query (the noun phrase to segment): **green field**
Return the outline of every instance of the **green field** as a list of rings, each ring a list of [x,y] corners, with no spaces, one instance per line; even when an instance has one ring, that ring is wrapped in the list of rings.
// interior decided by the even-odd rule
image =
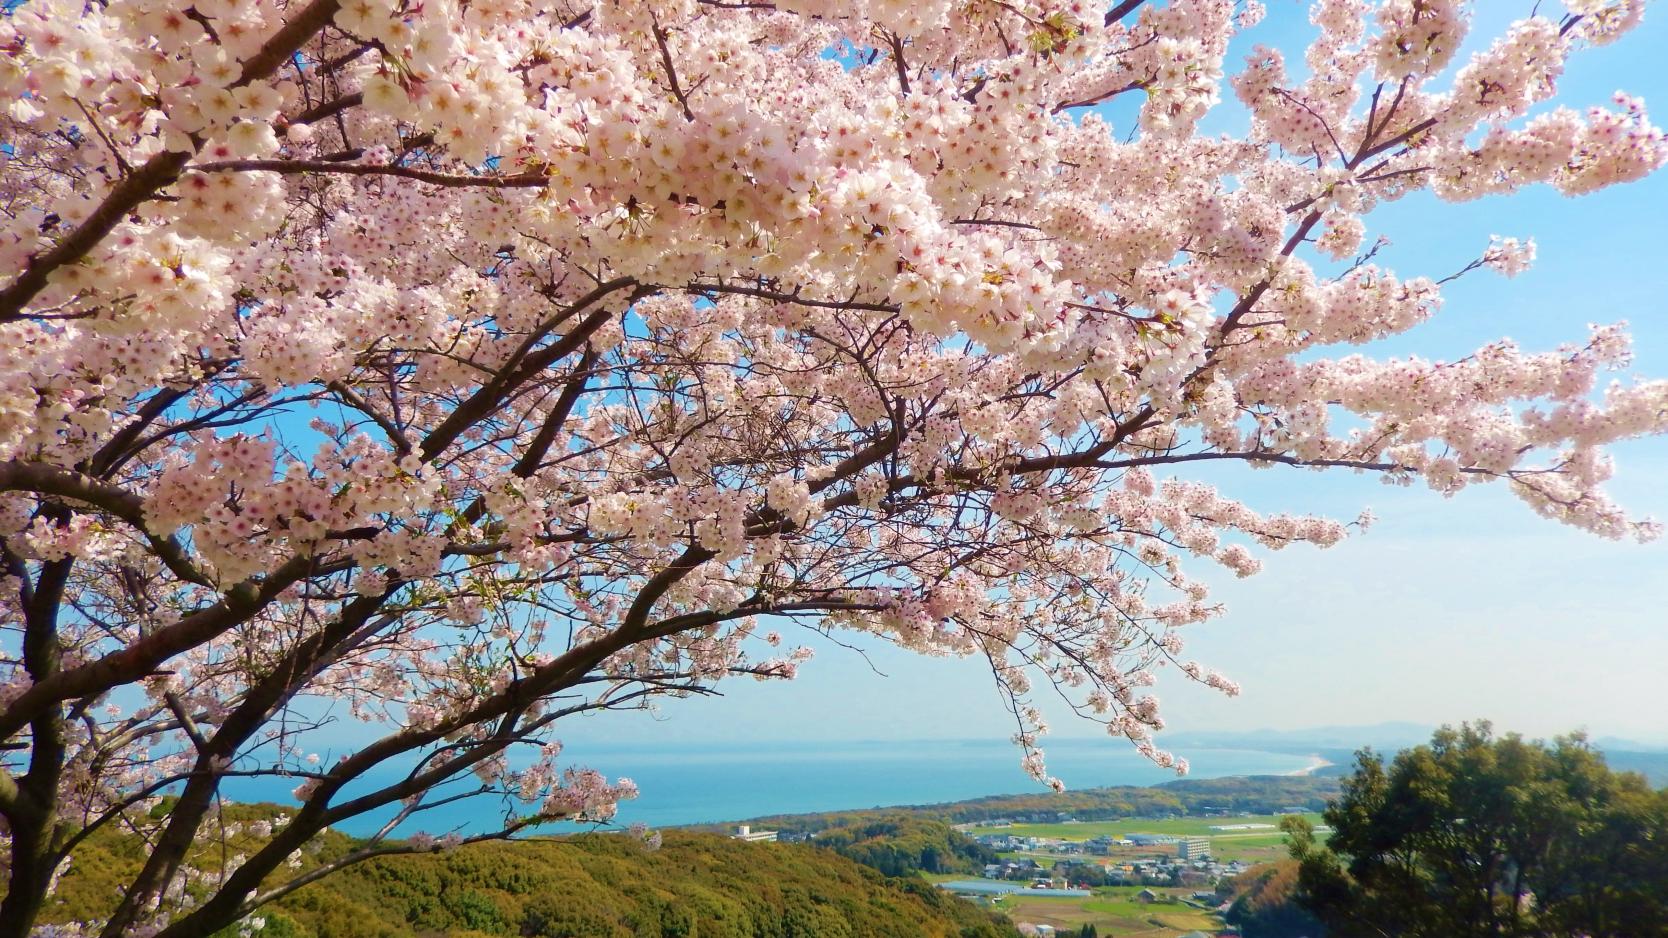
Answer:
[[[1214,913],[1177,902],[1165,901],[1145,905],[1133,899],[1136,887],[1098,888],[1092,897],[1045,897],[1037,896],[1007,897],[995,905],[1013,921],[1052,925],[1061,930],[1076,930],[1084,924],[1094,924],[1101,934],[1129,938],[1169,938],[1196,930],[1213,932],[1223,923]]]
[[[1286,835],[1278,831],[1235,835],[1211,836],[1213,856],[1224,863],[1238,860],[1250,864],[1273,861],[1287,856]]]
[[[1226,817],[1196,817],[1157,819],[1130,819],[1043,824],[1015,824],[1010,827],[973,829],[968,832],[973,836],[997,833],[1023,837],[1028,836],[1057,838],[1080,841],[1103,835],[1124,836],[1137,833],[1207,836],[1213,838],[1279,836],[1278,830],[1214,832],[1210,828],[1214,825],[1229,825],[1255,823],[1278,825],[1284,815],[1258,815]],[[1300,815],[1314,825],[1323,823],[1318,812]]]
[[[1104,835],[1117,837],[1140,833],[1172,835],[1205,836],[1210,838],[1214,857],[1225,862],[1237,860],[1250,864],[1272,861],[1286,856],[1285,835],[1277,830],[1213,832],[1210,826],[1254,823],[1277,824],[1284,817],[1276,814],[1243,817],[1215,818],[1126,819],[1113,821],[1043,824],[1020,824],[1002,828],[980,828],[968,832],[974,836],[997,833],[1021,837],[1029,836],[1081,841]],[[1124,861],[1161,854],[1172,854],[1175,848],[1168,844],[1141,846],[1114,846],[1107,857]],[[1030,852],[1001,852],[1002,859],[1027,857],[1037,860],[1045,866],[1051,865],[1047,858],[1058,855],[1046,851]],[[1301,815],[1314,826],[1323,822],[1318,813]]]

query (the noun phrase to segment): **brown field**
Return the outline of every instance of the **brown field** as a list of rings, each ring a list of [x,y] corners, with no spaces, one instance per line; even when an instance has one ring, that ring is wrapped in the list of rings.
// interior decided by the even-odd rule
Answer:
[[[1176,902],[1159,902],[1148,905],[1134,901],[1132,889],[1120,888],[1115,890],[1098,890],[1092,897],[1008,897],[996,905],[1013,921],[1052,925],[1061,931],[1074,930],[1085,924],[1094,924],[1101,935],[1115,935],[1119,938],[1171,938],[1195,930],[1213,932],[1222,925],[1221,919],[1213,913]]]

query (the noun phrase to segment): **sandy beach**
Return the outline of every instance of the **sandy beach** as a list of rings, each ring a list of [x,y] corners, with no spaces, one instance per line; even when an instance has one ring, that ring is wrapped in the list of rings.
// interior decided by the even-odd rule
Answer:
[[[1285,774],[1292,776],[1308,776],[1320,769],[1335,764],[1317,754],[1310,754],[1309,759],[1309,764],[1300,768],[1291,771]]]

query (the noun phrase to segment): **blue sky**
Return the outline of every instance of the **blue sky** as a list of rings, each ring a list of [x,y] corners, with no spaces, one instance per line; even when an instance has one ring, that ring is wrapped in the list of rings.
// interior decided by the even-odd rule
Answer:
[[[1247,580],[1195,566],[1229,608],[1227,616],[1190,629],[1188,654],[1239,679],[1245,692],[1235,700],[1169,677],[1156,688],[1173,731],[1301,727],[1405,720],[1432,724],[1484,717],[1504,729],[1545,736],[1584,727],[1596,734],[1668,743],[1668,614],[1668,544],[1615,544],[1538,518],[1499,487],[1478,488],[1448,500],[1422,489],[1396,489],[1357,475],[1222,469],[1188,476],[1212,481],[1261,510],[1319,511],[1347,519],[1370,506],[1381,518],[1372,530],[1326,552],[1303,547],[1264,557],[1264,572]],[[1534,351],[1585,338],[1587,323],[1629,320],[1636,342],[1635,375],[1668,378],[1668,172],[1647,181],[1572,200],[1544,187],[1507,198],[1451,206],[1420,196],[1384,208],[1369,218],[1369,238],[1382,232],[1393,241],[1379,261],[1403,275],[1446,276],[1479,254],[1492,234],[1536,238],[1540,256],[1533,270],[1510,280],[1479,271],[1448,287],[1446,309],[1432,322],[1372,352],[1453,359],[1506,335]],[[1013,729],[980,661],[921,658],[869,643],[869,658],[826,646],[792,684],[727,681],[723,698],[671,703],[660,716],[613,714],[574,722],[563,735],[572,742],[757,741],[775,739],[900,739],[1007,736]],[[1575,107],[1607,104],[1618,89],[1658,104],[1657,123],[1668,123],[1668,10],[1651,8],[1645,25],[1613,46],[1576,55],[1562,80],[1557,101]],[[1652,440],[1619,446],[1614,494],[1634,512],[1668,520],[1668,441]],[[1269,0],[1270,18],[1238,42],[1228,61],[1232,72],[1254,42],[1277,46],[1300,66],[1306,3]],[[1533,6],[1532,0],[1483,0],[1470,46],[1485,44]],[[1053,713],[1057,736],[1089,736],[1098,728]],[[1228,104],[1208,129],[1231,130],[1243,120]]]

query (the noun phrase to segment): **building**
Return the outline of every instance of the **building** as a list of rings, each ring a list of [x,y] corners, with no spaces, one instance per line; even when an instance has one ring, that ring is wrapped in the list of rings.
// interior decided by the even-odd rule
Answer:
[[[1049,888],[1037,889],[1025,884],[984,880],[959,880],[937,883],[937,888],[965,897],[973,897],[981,895],[994,896],[1039,896],[1062,897],[1088,897],[1094,895],[1090,889],[1058,888]]]
[[[1210,840],[1205,837],[1185,837],[1177,840],[1177,854],[1180,859],[1190,861],[1194,860],[1207,859],[1211,856]]]
[[[778,838],[778,832],[773,830],[765,831],[753,831],[748,824],[738,825],[738,832],[734,835],[734,839],[752,842],[775,842]]]

